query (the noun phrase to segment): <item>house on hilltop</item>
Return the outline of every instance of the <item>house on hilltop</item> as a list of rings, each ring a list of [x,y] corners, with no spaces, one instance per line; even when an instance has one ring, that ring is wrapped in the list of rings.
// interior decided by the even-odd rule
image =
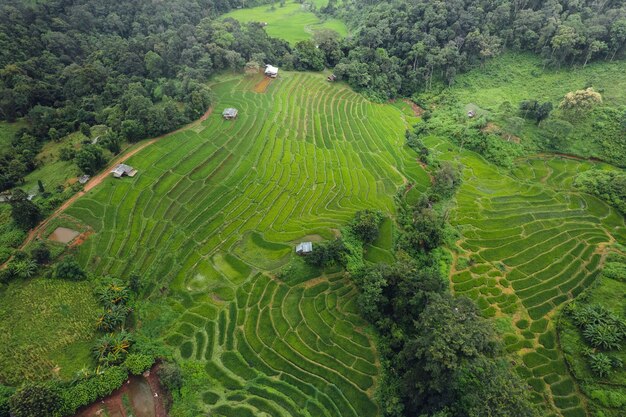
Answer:
[[[134,177],[138,171],[131,166],[124,164],[119,164],[110,172],[112,173],[114,178],[122,178],[120,177],[125,176]]]
[[[306,254],[312,253],[313,249],[312,242],[303,242],[299,244],[298,244],[296,248],[296,253],[299,255],[308,255]]]
[[[222,114],[224,118],[224,119],[229,120],[235,119],[237,117],[238,111],[237,109],[233,108],[226,108],[223,112]]]
[[[265,75],[266,75],[272,78],[276,78],[278,74],[278,68],[268,64],[267,66],[266,64]]]

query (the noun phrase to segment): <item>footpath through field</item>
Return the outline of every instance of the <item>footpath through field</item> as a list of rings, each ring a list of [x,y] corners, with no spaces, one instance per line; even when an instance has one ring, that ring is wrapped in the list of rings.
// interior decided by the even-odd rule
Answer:
[[[119,164],[123,163],[139,152],[161,139],[180,132],[194,127],[206,120],[212,113],[214,107],[210,107],[203,115],[202,117],[176,130],[148,140],[127,149],[126,152],[113,159],[110,164],[97,175],[90,179],[85,185],[83,190],[75,194],[67,200],[49,216],[40,222],[37,226],[30,230],[24,242],[20,245],[19,250],[22,250],[38,236],[39,232],[44,229],[47,224],[73,204],[74,202],[101,183],[109,176],[112,168]],[[8,260],[3,263],[0,268],[4,269],[13,258],[12,255]]]

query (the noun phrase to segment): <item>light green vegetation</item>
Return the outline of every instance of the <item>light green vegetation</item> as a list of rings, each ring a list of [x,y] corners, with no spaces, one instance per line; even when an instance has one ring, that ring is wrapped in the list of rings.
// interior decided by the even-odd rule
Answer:
[[[34,279],[26,282],[16,281],[9,284],[2,294],[0,305],[0,382],[7,384],[18,385],[24,380],[46,380],[56,375],[68,380],[74,377],[81,368],[92,369],[94,365],[91,356],[91,351],[95,320],[99,312],[98,305],[89,283],[80,283],[47,279]]]
[[[311,38],[315,30],[324,29],[330,29],[335,31],[342,36],[346,36],[348,32],[346,25],[341,21],[337,19],[328,19],[323,21],[318,17],[306,6],[302,4],[294,2],[287,2],[284,7],[280,7],[279,2],[276,2],[272,11],[272,5],[264,5],[253,8],[235,10],[222,16],[225,18],[233,18],[242,22],[258,22],[267,23],[265,29],[269,36],[283,39],[293,44],[299,41],[306,40]],[[317,0],[313,2],[317,8],[325,6],[328,3],[324,0]]]
[[[620,144],[619,123],[626,113],[626,65],[623,61],[591,63],[585,68],[571,68],[559,70],[544,69],[541,60],[533,55],[508,53],[487,62],[484,68],[471,71],[456,78],[455,84],[447,93],[453,95],[462,106],[476,105],[504,131],[510,131],[510,121],[512,116],[518,115],[518,107],[521,101],[529,99],[552,103],[555,109],[549,119],[544,121],[537,127],[533,121],[527,121],[518,132],[510,132],[522,139],[522,143],[531,148],[549,146],[561,152],[573,153],[585,157],[592,156],[626,165],[626,145]],[[574,116],[565,114],[557,108],[566,93],[586,88],[590,86],[602,94],[603,104],[594,109]],[[560,118],[570,124],[572,130],[565,134],[560,134],[559,140],[551,144],[545,135],[553,120]]]
[[[27,123],[23,118],[13,123],[3,122],[5,121],[0,122],[0,151],[6,151],[10,150],[11,146],[11,142],[15,134],[19,129],[27,127]]]
[[[585,348],[589,346],[569,314],[562,314],[559,320],[559,340],[570,369],[579,383],[581,388],[588,396],[593,407],[602,410],[608,416],[616,416],[623,415],[623,411],[626,406],[626,367],[619,367],[606,377],[600,377],[591,370],[589,357],[585,353]],[[575,302],[581,305],[600,305],[619,316],[623,316],[626,305],[624,294],[626,294],[626,282],[616,280],[602,274],[596,285],[581,295]],[[608,352],[611,356],[621,359],[622,363],[626,362],[626,351],[614,349]]]
[[[293,243],[313,234],[329,238],[359,210],[370,208],[393,214],[393,194],[408,180],[424,191],[429,178],[415,161],[415,154],[404,145],[405,120],[394,106],[374,104],[342,85],[327,83],[322,75],[283,73],[263,95],[252,91],[262,76],[224,78],[212,86],[217,98],[215,112],[199,126],[161,140],[128,160],[140,172],[135,178],[107,179],[65,212],[96,231],[81,247],[77,256],[93,273],[125,277],[134,269],[149,279],[149,300],[142,318],[145,332],[165,340],[182,360],[199,360],[213,383],[196,397],[199,407],[219,415],[256,415],[375,416],[376,407],[371,399],[378,370],[373,344],[367,334],[368,326],[356,316],[353,287],[345,280],[333,276],[314,279],[320,273],[304,267],[292,268],[278,279],[262,273],[285,265],[293,256]],[[376,244],[382,250],[390,249],[392,228],[388,223]],[[233,106],[240,110],[236,121],[223,121],[221,110]]]
[[[436,138],[429,138],[426,142],[441,159],[457,159],[465,165],[464,182],[457,195],[457,206],[451,220],[461,231],[464,237],[458,243],[458,255],[451,279],[454,292],[474,299],[485,315],[509,322],[504,328],[503,335],[507,351],[516,359],[518,373],[533,387],[535,401],[547,407],[543,415],[585,416],[584,405],[569,374],[561,352],[557,348],[554,318],[560,306],[592,283],[598,275],[603,245],[610,244],[616,239],[626,242],[626,228],[623,217],[613,209],[596,198],[579,192],[571,187],[575,174],[593,167],[591,163],[555,158],[520,160],[512,173],[496,168],[473,153],[462,151]]]

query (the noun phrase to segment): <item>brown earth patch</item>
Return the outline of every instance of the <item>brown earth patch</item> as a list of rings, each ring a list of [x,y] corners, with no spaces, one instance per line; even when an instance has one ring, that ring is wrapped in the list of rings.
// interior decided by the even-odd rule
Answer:
[[[69,248],[72,248],[77,247],[81,245],[86,241],[88,237],[95,233],[92,229],[82,233],[69,245]]]
[[[267,89],[273,80],[271,77],[265,77],[258,83],[257,83],[253,89],[254,92],[259,93],[265,93]]]
[[[66,243],[66,244],[71,242],[80,235],[80,232],[64,227],[57,227],[48,237],[47,239],[53,241],[62,243]]]
[[[504,131],[501,127],[492,122],[488,122],[486,126],[481,129],[482,132],[492,134],[499,135],[502,139],[507,141],[512,142],[519,144],[521,140],[519,137]]]
[[[412,101],[408,99],[404,99],[403,101],[411,107],[416,117],[421,117],[425,110],[418,105]]]
[[[141,376],[133,376],[126,381],[118,390],[114,391],[111,395],[92,404],[80,410],[74,417],[101,417],[105,416],[128,417],[168,417],[164,402],[166,394],[161,387],[156,372],[160,365],[156,365],[151,370],[147,371]],[[122,398],[124,395],[128,395],[132,410],[127,410],[123,403]]]

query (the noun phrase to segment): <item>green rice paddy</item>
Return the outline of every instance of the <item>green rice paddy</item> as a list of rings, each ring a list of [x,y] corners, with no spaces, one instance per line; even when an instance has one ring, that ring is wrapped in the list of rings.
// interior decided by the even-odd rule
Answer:
[[[151,304],[143,318],[149,331],[162,338],[182,361],[199,361],[213,383],[198,395],[199,407],[212,415],[231,416],[374,416],[379,413],[372,399],[379,367],[367,324],[357,314],[354,301],[355,289],[342,275],[323,275],[302,267],[269,276],[292,260],[294,244],[306,236],[317,235],[328,238],[358,210],[372,207],[393,214],[395,190],[409,180],[424,190],[429,178],[415,162],[415,154],[403,144],[407,118],[396,106],[373,104],[341,84],[328,84],[322,75],[283,73],[263,94],[252,92],[262,76],[224,78],[211,87],[218,97],[214,113],[202,125],[163,139],[127,161],[139,170],[137,177],[118,180],[110,178],[75,203],[64,213],[96,231],[79,249],[78,259],[98,275],[126,276],[135,270],[150,279]],[[388,223],[376,245],[383,254],[390,249],[392,225]],[[233,106],[240,110],[236,121],[223,121],[221,110]]]
[[[465,165],[464,182],[457,196],[457,206],[452,222],[461,229],[463,237],[458,243],[460,252],[451,279],[454,292],[474,299],[487,317],[493,317],[500,322],[507,351],[512,355],[517,370],[533,389],[535,402],[545,407],[544,415],[558,415],[570,417],[587,415],[584,404],[568,371],[561,352],[557,348],[555,325],[556,312],[563,303],[578,294],[596,280],[604,253],[602,248],[617,241],[626,242],[626,227],[623,217],[613,209],[594,197],[576,192],[570,185],[576,173],[592,168],[592,163],[556,158],[522,160],[511,173],[498,169],[471,153],[452,149],[449,144],[442,144],[439,139],[432,138],[429,144],[438,149],[444,159],[458,159]]]
[[[375,416],[379,414],[373,399],[379,367],[368,325],[356,314],[354,286],[342,276],[291,266],[294,244],[310,236],[329,238],[360,209],[371,208],[394,214],[393,196],[399,187],[411,180],[416,195],[425,190],[430,180],[404,142],[404,130],[415,121],[403,104],[373,104],[340,83],[328,84],[322,75],[285,72],[263,93],[252,92],[262,76],[224,77],[211,86],[217,97],[214,113],[202,124],[158,141],[127,161],[140,171],[136,178],[108,179],[70,207],[65,214],[95,232],[79,249],[78,260],[96,274],[126,277],[135,270],[149,279],[149,304],[142,313],[144,331],[165,341],[180,360],[197,363],[211,382],[196,394],[199,409],[218,416]],[[441,138],[431,137],[424,140],[438,159],[453,159],[464,164],[464,178],[451,219],[461,232],[450,280],[454,293],[474,298],[485,316],[495,319],[516,369],[533,389],[534,401],[544,409],[544,415],[571,417],[587,415],[584,398],[569,373],[558,345],[554,322],[558,308],[596,280],[606,246],[626,239],[625,219],[602,201],[571,188],[573,177],[584,170],[611,167],[555,157],[521,159],[512,171],[503,170]],[[393,262],[393,222],[384,222],[378,239],[366,248],[366,259],[373,262]],[[237,106],[240,115],[234,122],[221,119],[221,110]]]
[[[315,30],[326,29],[334,30],[342,36],[348,35],[348,29],[343,21],[336,19],[328,19],[323,21],[304,5],[293,1],[286,3],[284,7],[280,7],[278,2],[273,6],[268,4],[252,8],[241,9],[232,11],[224,15],[223,18],[233,18],[241,22],[256,22],[267,23],[265,29],[269,36],[283,39],[293,44],[299,41],[306,40],[311,38]],[[318,8],[326,5],[328,1],[320,0],[316,0],[308,3],[314,3]]]

